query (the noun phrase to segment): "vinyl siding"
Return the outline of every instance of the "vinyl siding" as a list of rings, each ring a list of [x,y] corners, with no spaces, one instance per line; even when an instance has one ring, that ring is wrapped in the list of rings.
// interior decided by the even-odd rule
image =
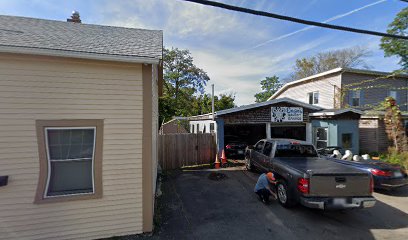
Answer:
[[[8,186],[0,187],[0,239],[91,239],[138,233],[142,233],[142,128],[143,120],[142,65],[40,57],[9,55],[0,55],[0,175],[9,175]],[[37,145],[35,121],[39,119],[43,120],[64,119],[104,119],[103,162],[103,197],[99,199],[81,200],[56,203],[33,204],[39,176],[39,158]]]
[[[387,152],[389,146],[392,146],[392,142],[388,138],[387,134],[385,130],[385,125],[383,120],[377,118],[373,118],[369,119],[362,118],[359,122],[360,141],[361,149],[361,153],[380,152],[378,153]]]
[[[335,91],[334,86],[340,87],[340,79],[341,79],[339,74],[333,74],[335,75],[326,76],[323,78],[314,79],[297,84],[289,87],[282,93],[276,97],[276,99],[285,97],[290,98],[307,103],[309,103],[308,94],[309,92],[313,92],[318,91],[319,93],[319,104],[315,104],[317,106],[330,109],[334,108],[334,101]]]
[[[346,72],[342,74],[342,87],[354,88],[357,87],[362,87],[363,101],[362,105],[370,105],[366,107],[371,109],[371,106],[376,106],[387,97],[389,96],[390,90],[394,90],[396,88],[406,88],[408,85],[408,78],[391,78],[389,79],[379,78],[379,76],[372,75],[360,74]],[[407,101],[407,89],[397,90],[397,102],[400,106],[401,110],[406,111],[408,110]],[[370,81],[354,86],[347,86],[350,84],[366,81]],[[347,104],[349,97],[348,92],[345,96],[345,104]]]

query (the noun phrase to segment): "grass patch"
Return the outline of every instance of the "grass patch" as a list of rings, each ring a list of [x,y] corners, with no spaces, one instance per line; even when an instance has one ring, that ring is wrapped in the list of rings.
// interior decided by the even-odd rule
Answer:
[[[408,168],[408,152],[406,152],[398,153],[395,149],[391,148],[390,148],[388,152],[380,155],[380,160],[394,165],[398,165],[402,167],[403,169],[407,170]]]

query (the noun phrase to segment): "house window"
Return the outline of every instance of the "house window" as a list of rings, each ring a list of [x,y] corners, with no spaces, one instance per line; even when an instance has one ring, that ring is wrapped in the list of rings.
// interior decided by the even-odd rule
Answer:
[[[345,149],[351,149],[352,147],[352,134],[350,133],[345,133],[347,134],[342,134],[342,147]]]
[[[40,184],[38,188],[36,202],[59,200],[63,199],[90,198],[100,197],[102,184],[101,177],[101,170],[103,130],[103,120],[63,120],[59,121],[37,121],[37,133],[40,156]]]
[[[397,101],[395,102],[399,102],[397,100],[397,91],[393,90],[391,90],[389,94],[389,96],[393,98],[395,100]]]
[[[195,133],[195,125],[193,123],[191,126],[191,133]]]
[[[214,131],[214,123],[210,123],[210,132],[213,133]]]
[[[319,92],[310,92],[312,93],[308,93],[309,104],[318,104],[319,102]]]
[[[316,148],[318,149],[322,148],[326,148],[328,145],[328,128],[324,128],[318,127],[320,128],[315,128],[315,136],[314,136]]]
[[[199,126],[199,124],[196,124],[196,127],[197,133],[200,133]]]
[[[360,106],[361,92],[360,90],[354,90],[356,91],[351,91],[351,106]]]

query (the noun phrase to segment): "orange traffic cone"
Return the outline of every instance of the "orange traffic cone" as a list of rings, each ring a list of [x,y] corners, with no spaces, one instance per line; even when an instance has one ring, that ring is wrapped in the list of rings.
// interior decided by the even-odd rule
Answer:
[[[216,153],[216,159],[214,164],[216,165],[214,165],[216,169],[220,168],[220,162],[218,157],[218,153]]]
[[[226,167],[228,162],[227,161],[227,160],[224,149],[222,151],[221,161],[222,163],[222,167]]]

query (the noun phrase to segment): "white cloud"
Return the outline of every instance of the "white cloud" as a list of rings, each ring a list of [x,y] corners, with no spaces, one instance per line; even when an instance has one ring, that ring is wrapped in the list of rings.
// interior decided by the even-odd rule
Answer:
[[[235,51],[219,49],[215,50],[192,49],[191,51],[196,65],[207,72],[211,80],[206,90],[210,93],[210,85],[215,84],[216,94],[236,92],[236,99],[235,101],[237,105],[246,105],[254,102],[254,94],[261,91],[259,83],[261,79],[271,75],[286,76],[291,69],[295,59],[301,56],[301,54],[316,48],[328,40],[326,38],[322,38],[302,45],[289,51],[285,50],[271,55],[264,52],[260,54],[258,53],[246,53],[245,55]]]
[[[183,1],[143,0],[121,1],[119,5],[116,1],[107,1],[99,7],[100,11],[106,16],[103,20],[104,24],[108,25],[156,29],[160,29],[164,30],[167,36],[175,36],[180,38],[187,37],[216,37],[221,34],[225,34],[235,32],[239,29],[248,29],[254,37],[255,35],[263,36],[264,32],[251,30],[250,25],[245,21],[238,14],[233,12]]]
[[[233,14],[228,14],[228,12],[213,8],[186,2],[170,2],[166,1],[166,9],[169,14],[165,27],[168,31],[169,34],[175,34],[181,36],[181,37],[193,34],[194,35],[214,35],[223,32],[231,31],[231,29],[237,28],[240,24],[238,18]]]

